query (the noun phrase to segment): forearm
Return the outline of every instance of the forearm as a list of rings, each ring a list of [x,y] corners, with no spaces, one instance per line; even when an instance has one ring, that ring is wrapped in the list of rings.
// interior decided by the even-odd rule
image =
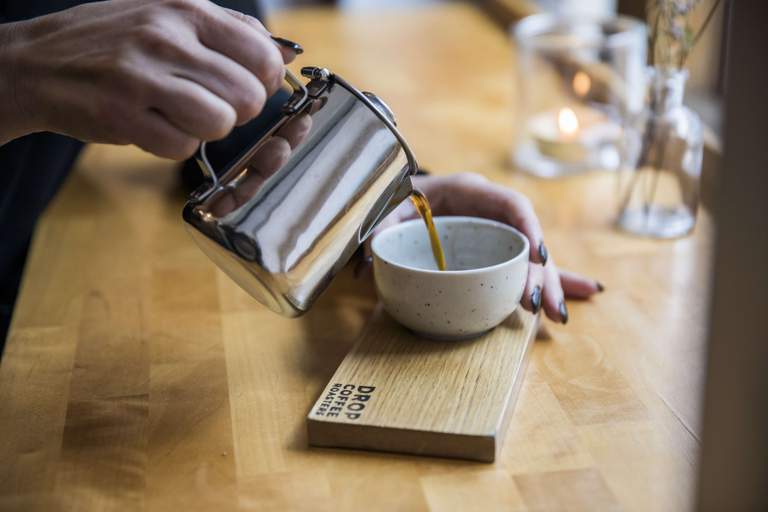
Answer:
[[[19,40],[23,33],[25,22],[0,24],[0,146],[14,139],[36,131],[33,119],[29,112],[25,111],[20,101],[18,88],[20,68],[19,63]]]

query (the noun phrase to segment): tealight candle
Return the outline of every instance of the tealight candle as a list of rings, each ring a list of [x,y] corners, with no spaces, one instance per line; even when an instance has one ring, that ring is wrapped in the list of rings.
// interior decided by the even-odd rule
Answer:
[[[587,160],[590,154],[603,145],[617,142],[622,134],[621,127],[612,121],[603,113],[595,109],[574,105],[555,110],[542,112],[531,117],[528,122],[528,131],[542,155],[564,162],[581,162]]]

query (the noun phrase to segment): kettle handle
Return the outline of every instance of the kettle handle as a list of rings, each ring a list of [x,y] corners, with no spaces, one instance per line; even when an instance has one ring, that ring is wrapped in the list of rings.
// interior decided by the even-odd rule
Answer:
[[[308,99],[308,90],[304,85],[290,70],[285,69],[285,80],[290,86],[293,92],[291,96],[288,100],[282,107],[282,111],[284,115],[289,116],[299,111],[305,104]],[[197,201],[202,199],[221,186],[216,172],[209,160],[207,154],[207,142],[202,140],[194,156],[197,163],[203,174],[212,183],[203,193],[195,193]]]
[[[216,173],[209,161],[206,150],[207,141],[202,141],[195,154],[194,158],[205,177],[209,179],[212,183],[211,190],[215,189],[219,187],[219,181]]]

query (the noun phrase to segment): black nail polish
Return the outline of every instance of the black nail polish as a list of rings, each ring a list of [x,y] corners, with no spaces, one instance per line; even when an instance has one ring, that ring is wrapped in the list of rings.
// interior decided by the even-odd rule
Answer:
[[[532,292],[531,295],[532,312],[535,314],[539,312],[541,305],[541,287],[537,285]]]
[[[559,312],[561,317],[561,321],[563,324],[567,324],[569,316],[568,313],[566,305],[564,301],[561,301],[559,307]]]
[[[282,46],[290,49],[294,51],[298,55],[303,53],[304,49],[299,44],[284,38],[276,36],[270,36],[272,40]]]
[[[538,250],[539,257],[542,265],[545,265],[548,259],[548,251],[543,242],[542,241],[539,245]]]
[[[598,292],[602,292],[601,293],[605,291],[605,288],[603,284],[599,282],[596,282],[596,285]]]

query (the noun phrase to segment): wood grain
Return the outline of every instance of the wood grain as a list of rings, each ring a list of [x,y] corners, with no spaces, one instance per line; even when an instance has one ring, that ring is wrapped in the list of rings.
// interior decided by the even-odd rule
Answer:
[[[480,338],[459,342],[427,340],[408,332],[379,309],[369,323],[364,332],[331,378],[307,417],[309,443],[315,446],[353,448],[461,458],[493,463],[502,445],[524,376],[538,318],[521,310],[516,311],[500,326]]]
[[[685,510],[690,502],[699,447],[699,392],[703,370],[703,335],[707,306],[711,225],[705,210],[693,236],[664,243],[630,237],[612,230],[615,176],[599,172],[547,183],[513,172],[507,163],[514,125],[513,53],[504,34],[473,8],[459,4],[420,9],[339,15],[335,11],[310,9],[282,14],[273,20],[272,31],[300,42],[307,50],[296,65],[322,64],[387,100],[421,164],[438,174],[472,169],[529,195],[541,219],[551,255],[559,265],[590,274],[606,284],[606,292],[587,302],[570,302],[568,326],[543,322],[502,451],[493,465],[454,460],[308,448],[305,416],[359,335],[377,304],[371,283],[343,271],[309,314],[296,320],[280,318],[258,305],[212,265],[185,233],[180,217],[182,201],[172,164],[124,147],[90,146],[37,229],[0,372],[0,510],[370,510],[611,510]]]

